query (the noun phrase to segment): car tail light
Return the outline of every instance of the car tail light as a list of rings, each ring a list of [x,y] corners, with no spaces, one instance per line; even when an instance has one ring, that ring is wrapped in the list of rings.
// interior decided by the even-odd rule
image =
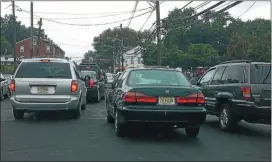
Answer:
[[[9,84],[10,90],[11,91],[15,91],[15,81],[16,80],[12,79],[10,85]]]
[[[77,81],[73,80],[71,83],[71,92],[76,92],[78,89],[78,85]]]
[[[204,104],[205,102],[205,98],[203,94],[201,93],[193,93],[195,94],[191,94],[185,97],[177,97],[176,101],[178,102],[176,103],[183,104]]]
[[[92,87],[94,86],[94,79],[91,79],[89,82],[89,86]]]
[[[245,100],[251,100],[251,88],[249,87],[242,87],[240,88],[242,92],[242,94]]]
[[[149,96],[143,93],[135,92],[127,92],[123,97],[123,101],[129,103],[155,103],[157,102],[157,98],[152,96]]]

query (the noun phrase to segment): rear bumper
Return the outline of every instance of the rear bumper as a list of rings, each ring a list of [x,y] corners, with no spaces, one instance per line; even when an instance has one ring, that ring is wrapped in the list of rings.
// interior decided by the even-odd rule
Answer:
[[[20,102],[16,100],[14,96],[13,95],[10,99],[11,104],[13,108],[13,109],[17,110],[34,111],[56,111],[69,110],[73,110],[77,109],[79,102],[80,102],[80,98],[78,97],[72,97],[70,101],[62,103],[38,103],[24,102]]]
[[[238,109],[239,116],[240,116],[247,121],[250,122],[256,123],[271,124],[271,106],[258,106],[256,105],[252,102],[242,102],[244,103],[239,102],[235,102],[235,106],[237,110]]]
[[[125,122],[123,123],[130,122],[151,123],[160,123],[180,125],[197,125],[204,124],[204,123],[206,119],[206,112],[205,108],[201,107],[194,108],[174,109],[157,109],[151,110],[153,109],[147,109],[123,107],[122,109],[117,109],[120,113],[120,122]]]
[[[97,97],[98,93],[97,90],[98,92],[98,90],[96,86],[95,86],[91,88],[87,88],[87,98],[97,98],[98,96]]]

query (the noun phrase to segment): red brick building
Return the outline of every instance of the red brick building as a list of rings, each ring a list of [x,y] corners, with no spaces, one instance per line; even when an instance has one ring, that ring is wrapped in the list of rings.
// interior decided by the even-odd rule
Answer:
[[[46,38],[41,38],[40,41],[39,52],[40,56],[44,56],[59,57],[63,57],[65,56],[65,52],[56,44],[52,41]],[[16,57],[21,58],[30,57],[30,53],[31,53],[30,49],[31,45],[31,41],[30,36],[29,38],[22,40],[16,43]],[[33,43],[33,56],[37,56],[37,36],[34,36]]]

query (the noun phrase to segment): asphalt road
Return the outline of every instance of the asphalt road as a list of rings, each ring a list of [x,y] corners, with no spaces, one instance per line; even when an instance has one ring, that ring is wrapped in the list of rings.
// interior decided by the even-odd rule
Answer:
[[[150,131],[145,131],[141,129],[132,129],[130,135],[124,138],[117,138],[114,133],[113,124],[106,124],[105,115],[104,100],[97,104],[88,104],[87,109],[84,111],[81,119],[77,120],[70,119],[67,115],[49,114],[45,114],[37,115],[29,113],[23,121],[15,121],[13,117],[9,100],[6,100],[1,103],[1,160],[36,161],[42,160],[59,161],[90,161],[94,160],[125,161],[195,161],[199,160],[204,161],[271,161],[271,130],[270,126],[253,124],[241,123],[238,132],[233,134],[221,132],[218,127],[216,118],[209,117],[205,125],[204,124],[197,139],[188,139],[182,129],[175,131],[167,136],[162,136],[155,134]]]

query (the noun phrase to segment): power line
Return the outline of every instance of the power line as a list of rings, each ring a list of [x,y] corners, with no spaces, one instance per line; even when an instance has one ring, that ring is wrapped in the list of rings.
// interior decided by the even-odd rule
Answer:
[[[68,18],[70,17],[66,18],[68,17],[64,18],[53,18],[45,17],[43,18],[54,20],[65,20],[80,19],[85,19],[98,18],[111,17],[121,15],[128,14],[129,12],[124,13],[124,12],[122,13],[118,13],[107,15],[98,16],[86,17],[74,17]],[[146,11],[144,10],[148,10],[151,8],[147,8],[143,9],[135,11],[135,12]]]
[[[186,5],[181,8],[181,10],[182,10],[192,3],[194,1],[190,1],[190,2],[186,4]]]
[[[155,6],[150,13],[146,20],[142,26],[139,30],[140,31],[141,31],[147,22],[150,18],[155,9]]]
[[[255,4],[256,2],[255,0],[252,5],[243,13],[239,16],[236,18],[239,18],[249,11]]]
[[[73,16],[78,15],[95,15],[95,14],[99,15],[99,14],[101,15],[106,14],[104,15],[112,14],[116,14],[127,13],[131,13],[131,11],[120,11],[118,12],[113,12],[97,13],[81,13],[83,14],[75,13],[62,13],[46,12],[34,12],[37,13],[45,14],[60,15],[75,15]],[[143,8],[136,11],[141,11],[146,10],[151,8],[149,6],[148,8]]]
[[[204,6],[210,3],[212,1],[206,1],[202,3],[194,8],[195,10],[199,9]]]
[[[243,2],[244,1],[239,1],[235,2],[227,6],[219,11],[217,11],[215,15],[211,15],[211,16],[215,16],[233,7]],[[180,29],[185,28],[183,27],[178,27],[180,28],[176,28],[169,31],[170,32]],[[194,24],[196,22],[192,22],[191,24],[184,26],[187,27],[188,27]]]
[[[56,17],[53,18],[45,17],[43,18],[54,20],[66,20],[81,19],[89,19],[96,18],[111,17],[120,15],[129,14],[127,13],[120,13],[116,14],[108,15],[99,16],[85,17],[73,17],[67,18],[69,17],[63,18],[54,18]],[[23,18],[29,18],[27,17],[20,17]],[[144,10],[150,9],[151,8],[148,8]],[[139,12],[139,11],[140,10],[136,11]],[[140,11],[145,11],[143,10],[142,10]],[[36,17],[38,17],[37,15]]]
[[[35,15],[37,17],[42,18],[47,21],[53,22],[59,24],[67,25],[76,26],[97,26],[108,25],[118,23],[129,20],[130,19],[136,18],[144,15],[150,13],[150,11],[144,13],[134,16],[134,17],[121,20],[117,21],[104,23],[94,24],[80,24],[66,23],[53,20],[45,18]],[[17,6],[20,9],[17,11],[23,11],[29,13],[29,12],[24,10],[21,8]]]
[[[134,15],[138,5],[139,1],[136,1],[132,12],[131,13],[131,18],[130,18],[127,26],[128,28],[132,20],[132,18]]]

